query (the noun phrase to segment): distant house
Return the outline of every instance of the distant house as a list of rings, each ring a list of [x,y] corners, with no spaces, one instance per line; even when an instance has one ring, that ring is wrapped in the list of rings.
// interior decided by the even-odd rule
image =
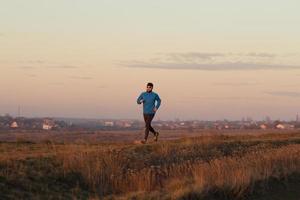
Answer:
[[[53,129],[53,128],[55,125],[54,121],[50,119],[44,119],[42,126],[42,129],[45,130],[49,130]]]
[[[114,126],[114,122],[112,121],[105,121],[104,124],[104,126],[110,127]]]
[[[109,123],[105,125],[108,126],[114,126],[112,125],[119,127],[125,128],[129,128],[132,127],[132,122],[129,120],[117,120],[119,121],[115,121],[114,124]]]
[[[260,127],[260,129],[264,129],[263,130],[267,129],[267,126],[265,124],[261,124]]]
[[[278,129],[285,129],[285,126],[282,124],[277,124],[276,127]]]
[[[50,130],[54,127],[48,124],[43,123],[42,129],[45,130]]]
[[[279,123],[281,124],[277,124],[276,127],[278,129],[294,129],[295,127],[296,126],[291,124],[285,123]]]
[[[10,128],[18,128],[18,125],[16,121],[15,121],[11,123]]]

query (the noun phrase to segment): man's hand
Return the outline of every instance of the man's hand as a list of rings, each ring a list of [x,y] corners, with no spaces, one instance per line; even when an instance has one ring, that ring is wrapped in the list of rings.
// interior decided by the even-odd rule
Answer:
[[[156,106],[153,110],[155,113],[157,110]]]

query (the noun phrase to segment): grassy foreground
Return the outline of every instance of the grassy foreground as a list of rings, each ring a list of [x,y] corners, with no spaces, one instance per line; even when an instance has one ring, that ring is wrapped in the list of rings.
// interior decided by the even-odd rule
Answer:
[[[271,199],[300,199],[300,133],[268,133],[270,134],[240,135],[220,135],[202,136],[148,144],[144,145],[137,145],[126,143],[98,143],[94,144],[83,142],[79,144],[65,143],[56,143],[49,140],[41,142],[32,142],[21,140],[13,142],[0,142],[0,199]]]

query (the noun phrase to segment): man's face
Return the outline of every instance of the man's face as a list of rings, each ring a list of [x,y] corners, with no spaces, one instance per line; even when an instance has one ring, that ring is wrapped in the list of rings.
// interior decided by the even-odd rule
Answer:
[[[146,90],[147,92],[151,92],[153,88],[152,86],[147,86]]]

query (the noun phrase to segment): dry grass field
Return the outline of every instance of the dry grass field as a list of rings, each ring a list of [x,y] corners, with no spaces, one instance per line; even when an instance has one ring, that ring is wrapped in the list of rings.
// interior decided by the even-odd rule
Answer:
[[[140,137],[139,132],[131,133],[66,133],[59,135],[59,133],[6,133],[0,134],[0,199],[159,199],[283,199],[292,200],[300,199],[300,131],[244,131],[240,130],[223,132],[218,131],[210,132],[201,131],[190,133],[185,133],[178,131],[173,134],[171,132],[161,133],[163,139],[156,143],[152,142],[146,145],[138,144],[133,144],[133,140]]]

